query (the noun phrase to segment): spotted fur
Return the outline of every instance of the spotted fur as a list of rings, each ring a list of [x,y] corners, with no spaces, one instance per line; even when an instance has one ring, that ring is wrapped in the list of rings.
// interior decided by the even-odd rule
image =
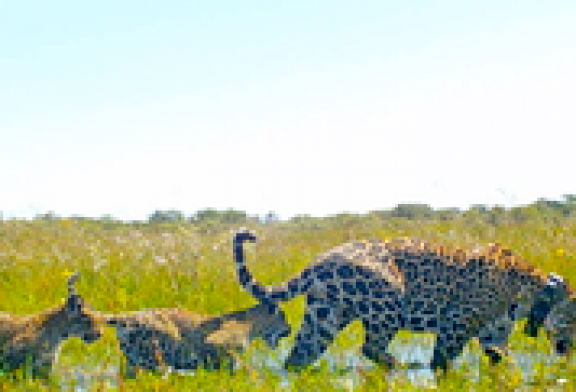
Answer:
[[[568,354],[574,350],[574,339],[576,339],[576,294],[572,294],[571,296],[552,308],[552,309],[545,319],[544,326],[552,345],[557,353],[564,355]]]
[[[0,312],[0,365],[4,371],[13,371],[23,367],[26,373],[35,377],[47,377],[55,360],[62,342],[71,336],[77,336],[86,343],[92,343],[101,336],[100,324],[94,312],[86,306],[81,297],[75,292],[74,284],[79,274],[73,274],[68,281],[68,296],[62,304],[34,315],[16,315],[4,312]]]
[[[101,315],[107,324],[113,326],[122,351],[126,358],[126,377],[133,377],[138,369],[159,370],[170,368],[178,370],[191,370],[199,367],[216,368],[223,366],[230,368],[234,365],[234,353],[242,351],[252,339],[262,338],[269,347],[276,348],[280,339],[290,334],[290,327],[286,322],[282,310],[272,304],[258,304],[250,308],[217,316],[209,316],[178,309],[157,309],[118,314],[107,314]]]
[[[532,309],[535,299],[543,295],[549,286],[549,279],[531,265],[497,244],[467,252],[461,249],[452,250],[412,238],[399,238],[387,240],[358,241],[341,245],[321,254],[297,276],[282,284],[265,287],[255,281],[245,266],[243,242],[256,240],[255,234],[243,228],[234,235],[233,242],[234,257],[239,283],[258,300],[275,303],[289,300],[301,294],[306,294],[306,309],[294,347],[286,361],[286,367],[297,369],[308,366],[322,354],[338,332],[356,318],[362,321],[365,331],[365,341],[361,351],[370,359],[390,366],[395,364],[394,358],[385,351],[398,330],[436,333],[436,341],[431,364],[433,369],[446,369],[451,361],[458,356],[471,338],[478,337],[485,326],[504,317],[513,304]],[[553,302],[548,302],[548,311]]]
[[[565,308],[559,305],[570,296],[572,290],[561,276],[552,273],[548,275],[546,287],[534,296],[534,300],[530,303],[514,303],[506,313],[495,321],[486,325],[480,333],[479,340],[485,352],[490,358],[492,363],[497,363],[501,361],[503,357],[508,356],[507,345],[509,336],[513,330],[515,322],[524,318],[528,319],[525,328],[524,333],[529,336],[536,337],[548,314],[553,312],[560,317]],[[558,351],[556,352],[562,355],[562,352]]]
[[[505,358],[509,358],[509,353],[507,348],[508,344],[508,339],[513,330],[515,323],[517,319],[511,313],[513,312],[507,312],[496,320],[484,326],[484,328],[479,332],[478,340],[484,352],[488,357],[492,364],[496,364],[502,362]]]

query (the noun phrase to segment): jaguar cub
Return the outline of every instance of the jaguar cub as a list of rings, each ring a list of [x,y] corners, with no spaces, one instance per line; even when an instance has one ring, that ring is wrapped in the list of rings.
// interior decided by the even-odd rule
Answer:
[[[74,284],[78,277],[78,272],[68,279],[68,296],[62,304],[37,314],[23,316],[0,312],[0,365],[4,371],[13,371],[19,368],[24,368],[27,374],[37,377],[47,377],[55,360],[62,342],[71,336],[77,336],[86,343],[91,343],[97,340],[101,335],[101,330],[98,318],[94,312],[86,306],[83,300],[75,291]]]
[[[101,314],[104,321],[115,329],[117,339],[126,359],[125,377],[134,377],[138,369],[159,370],[170,368],[178,370],[191,370],[199,367],[216,368],[223,366],[230,368],[234,365],[234,353],[242,351],[252,339],[261,338],[271,348],[276,348],[280,339],[289,335],[291,330],[285,319],[284,314],[277,305],[266,303],[261,303],[244,310],[236,311],[217,316],[210,316],[177,309],[154,309],[118,314]]]

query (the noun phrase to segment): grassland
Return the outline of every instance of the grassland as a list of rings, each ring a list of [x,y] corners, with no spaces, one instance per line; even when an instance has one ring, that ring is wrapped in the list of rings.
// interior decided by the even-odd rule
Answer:
[[[230,249],[230,227],[214,226],[209,230],[189,222],[130,225],[121,223],[71,219],[32,220],[0,220],[0,310],[20,314],[36,312],[58,303],[66,294],[65,279],[72,270],[82,272],[76,289],[96,310],[111,312],[159,307],[178,307],[212,315],[253,305],[254,300],[240,289],[235,279]],[[445,220],[378,219],[363,217],[349,217],[329,222],[279,222],[265,225],[251,224],[260,236],[260,243],[249,250],[249,264],[256,277],[264,283],[277,283],[283,281],[306,265],[318,252],[352,239],[413,235],[435,242],[465,247],[490,242],[501,242],[545,271],[555,271],[576,285],[576,220],[572,217],[557,219],[531,219],[520,222],[493,224],[461,218]],[[90,346],[71,338],[64,346],[52,380],[47,383],[23,378],[21,374],[0,375],[0,390],[34,390],[72,388],[84,377],[91,379],[82,386],[95,390],[155,390],[266,391],[281,390],[308,391],[347,390],[346,384],[334,381],[342,378],[328,367],[326,360],[319,361],[318,367],[284,378],[279,372],[254,365],[253,357],[257,351],[273,357],[276,353],[267,351],[258,341],[242,357],[245,365],[232,374],[225,371],[197,371],[194,376],[174,374],[163,376],[145,374],[135,380],[123,381],[112,370],[122,367],[122,359],[110,329],[102,339]],[[356,390],[412,390],[434,388],[441,390],[546,390],[575,390],[576,366],[573,360],[556,360],[553,365],[538,362],[531,377],[523,376],[519,368],[502,366],[491,369],[483,358],[477,366],[462,366],[431,385],[416,385],[402,376],[389,377],[378,367],[356,369]],[[336,341],[331,353],[358,352],[362,337],[362,328],[356,323],[346,329]],[[532,340],[516,331],[511,338],[510,349],[535,353],[549,353],[549,344],[544,336]],[[304,304],[300,298],[282,306],[296,331]],[[472,343],[469,350],[478,352],[478,344]],[[406,332],[399,339],[411,339]]]

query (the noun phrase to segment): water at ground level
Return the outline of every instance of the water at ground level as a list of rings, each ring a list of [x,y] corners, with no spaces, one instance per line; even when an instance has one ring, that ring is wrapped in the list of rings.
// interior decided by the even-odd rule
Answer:
[[[416,386],[424,386],[433,387],[435,383],[435,375],[427,365],[432,355],[434,340],[431,335],[414,335],[407,339],[395,339],[390,346],[389,351],[401,363],[413,364],[417,363],[423,365],[413,368],[390,371],[382,376],[388,380],[392,380],[399,377],[409,381]],[[370,361],[358,354],[358,350],[341,350],[337,352],[329,349],[322,358],[315,366],[326,366],[334,375],[332,381],[334,385],[347,390],[352,390],[362,382],[359,369],[372,369],[375,365]],[[112,387],[116,385],[119,376],[119,365],[110,365],[106,367],[98,366],[91,368],[72,366],[58,369],[58,373],[61,380],[63,389],[71,389],[77,391],[85,391],[95,383],[103,383]],[[282,367],[283,360],[288,355],[290,348],[290,343],[284,341],[276,356],[254,354],[247,365],[252,369],[256,371],[265,369],[280,376],[280,386],[289,387],[296,375],[285,371]],[[560,359],[555,355],[541,352],[519,351],[511,351],[510,353],[516,366],[520,369],[523,381],[528,384],[535,375],[535,365],[549,366]],[[458,368],[465,366],[469,369],[479,369],[480,359],[480,351],[466,349],[462,355],[454,362],[453,367]],[[550,380],[552,384],[556,383],[560,385],[564,383],[574,381],[562,380]],[[180,372],[193,377],[195,372]],[[478,371],[472,373],[472,377],[479,377]]]

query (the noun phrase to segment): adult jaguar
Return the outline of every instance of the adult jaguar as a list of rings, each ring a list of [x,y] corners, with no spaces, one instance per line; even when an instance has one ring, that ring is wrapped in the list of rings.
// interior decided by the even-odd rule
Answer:
[[[399,330],[428,331],[437,334],[431,365],[434,370],[446,369],[451,361],[458,356],[471,338],[477,337],[485,326],[506,316],[514,304],[523,309],[540,309],[537,315],[547,314],[563,295],[555,293],[569,291],[566,285],[560,287],[556,280],[542,274],[530,264],[497,244],[467,252],[460,249],[451,250],[412,238],[399,238],[388,240],[359,241],[343,244],[321,254],[297,276],[282,284],[264,287],[255,281],[245,266],[243,243],[256,241],[256,236],[249,230],[241,229],[233,237],[233,249],[238,281],[255,299],[275,303],[288,300],[306,293],[306,309],[294,347],[286,361],[286,367],[297,369],[307,366],[322,354],[338,332],[355,319],[360,319],[365,328],[365,341],[362,347],[362,354],[377,362],[393,367],[396,361],[386,351],[388,344]],[[529,325],[537,316],[531,312],[529,316]],[[546,301],[538,301],[538,298],[552,298]]]

